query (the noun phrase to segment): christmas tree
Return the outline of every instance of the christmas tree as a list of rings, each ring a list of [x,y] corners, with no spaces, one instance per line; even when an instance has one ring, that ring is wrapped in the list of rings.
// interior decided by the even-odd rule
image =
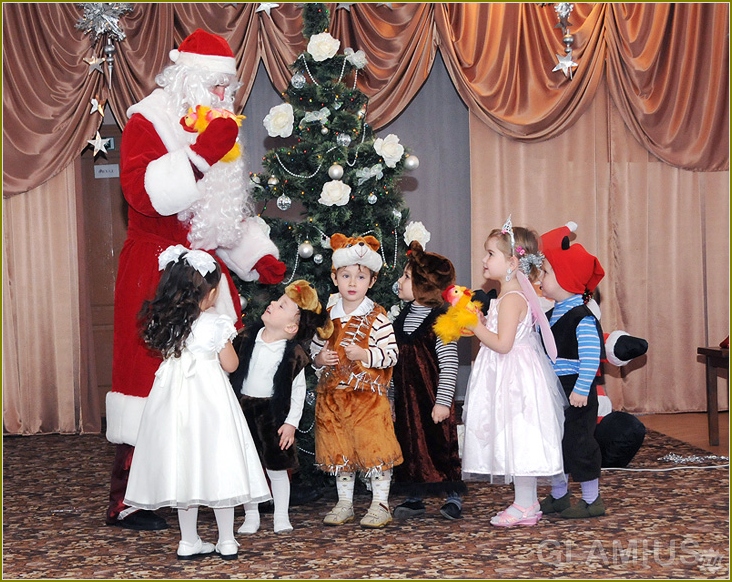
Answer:
[[[393,289],[406,261],[405,227],[419,231],[422,223],[406,225],[408,215],[398,183],[405,169],[417,168],[418,159],[406,151],[395,134],[378,139],[366,121],[368,98],[356,88],[357,73],[367,65],[364,53],[348,48],[339,53],[340,43],[328,33],[329,15],[325,4],[307,3],[303,5],[303,35],[308,41],[307,48],[291,66],[293,73],[290,85],[283,95],[284,103],[271,109],[263,121],[269,135],[283,139],[283,145],[267,152],[263,159],[263,172],[251,174],[252,197],[264,207],[260,215],[270,228],[270,236],[280,250],[280,259],[288,266],[283,284],[275,286],[236,281],[243,300],[245,325],[259,318],[269,303],[281,295],[285,286],[294,280],[305,279],[315,286],[324,305],[336,290],[331,281],[331,261],[330,236],[338,232],[348,236],[373,235],[380,241],[383,266],[369,296],[388,311],[399,301]],[[308,367],[308,391],[297,439],[301,464],[301,480],[316,487],[326,481],[325,476],[314,469],[314,410],[316,377]],[[294,221],[278,217],[278,211],[288,211],[294,200],[303,208],[301,220]]]

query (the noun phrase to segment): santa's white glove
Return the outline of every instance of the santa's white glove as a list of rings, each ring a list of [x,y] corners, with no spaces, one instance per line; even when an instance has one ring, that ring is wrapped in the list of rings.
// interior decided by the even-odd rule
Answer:
[[[265,284],[275,284],[282,281],[286,267],[279,259],[279,251],[274,243],[269,239],[269,227],[260,217],[253,217],[245,220],[242,224],[242,237],[234,247],[227,248],[219,247],[215,252],[235,274],[244,281],[259,281]]]

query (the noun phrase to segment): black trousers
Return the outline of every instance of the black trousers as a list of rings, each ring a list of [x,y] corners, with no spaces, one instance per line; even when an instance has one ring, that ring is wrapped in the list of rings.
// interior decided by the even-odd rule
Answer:
[[[570,475],[573,481],[580,482],[589,481],[600,477],[602,460],[601,451],[594,435],[597,424],[598,402],[596,382],[593,382],[588,397],[587,406],[581,407],[569,406],[565,411],[564,433],[562,443],[564,466],[564,471]],[[568,399],[573,389],[578,376],[573,375],[559,377]]]

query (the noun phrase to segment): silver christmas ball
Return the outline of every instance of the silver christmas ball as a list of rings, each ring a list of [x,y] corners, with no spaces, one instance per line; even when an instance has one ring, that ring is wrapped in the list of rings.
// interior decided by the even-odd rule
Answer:
[[[398,227],[402,218],[402,213],[398,209],[394,209],[392,213],[394,217],[395,223]]]
[[[399,284],[397,280],[393,285],[392,288],[393,293],[398,296],[399,292]]]
[[[251,181],[256,184],[260,184],[261,182],[260,176],[257,174],[252,174],[251,177]]]
[[[328,170],[328,174],[331,179],[336,180],[340,180],[343,176],[344,172],[344,168],[339,164],[332,164]]]
[[[378,202],[378,198],[374,193],[370,193],[367,199],[368,203],[372,205],[376,204],[377,200]]]
[[[351,137],[347,134],[341,133],[337,136],[337,140],[338,145],[343,147],[347,147],[349,146],[351,142]]]
[[[313,260],[315,264],[319,265],[322,264],[323,260],[323,258],[322,254],[318,253],[313,256]]]
[[[285,211],[289,209],[292,203],[291,199],[287,195],[283,194],[277,198],[276,202],[277,206],[281,211]]]
[[[312,244],[307,239],[299,245],[298,250],[298,254],[302,259],[307,259],[313,256],[314,249]]]
[[[413,170],[419,167],[419,160],[417,156],[411,154],[405,157],[404,165],[407,170]]]
[[[306,393],[305,400],[308,405],[311,406],[315,403],[316,399],[316,392],[314,391],[307,391]]]
[[[302,73],[298,72],[291,78],[291,85],[296,89],[302,89],[306,84],[306,78]]]
[[[278,178],[274,176],[270,176],[270,177],[268,180],[268,185],[273,186],[275,186],[279,184],[279,180]]]
[[[241,296],[240,297],[240,305],[242,310],[246,309],[247,305],[248,305],[248,301],[245,297]]]
[[[329,133],[329,129],[327,127],[323,126],[320,131],[322,133],[320,134],[326,135]]]

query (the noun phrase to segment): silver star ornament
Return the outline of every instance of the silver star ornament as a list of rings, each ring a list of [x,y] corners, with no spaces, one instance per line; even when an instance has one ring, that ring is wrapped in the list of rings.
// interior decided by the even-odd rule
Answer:
[[[271,10],[278,7],[280,5],[276,3],[260,3],[258,7],[255,11],[256,12],[266,12],[266,13],[271,19]]]
[[[105,61],[104,59],[96,56],[91,56],[93,57],[83,59],[89,66],[88,76],[95,71],[95,70],[103,74],[101,66]]]
[[[97,98],[91,98],[91,109],[89,114],[93,114],[97,112],[104,118],[104,104],[99,102]]]
[[[88,140],[88,143],[93,146],[94,150],[94,157],[101,151],[107,153],[106,147],[109,146],[110,138],[101,138],[100,134],[98,130],[93,140]]]
[[[557,54],[556,55],[558,59],[558,64],[552,69],[552,73],[556,71],[561,70],[566,77],[572,78],[572,68],[579,66],[576,62],[572,61],[572,55],[571,51],[564,56]]]

